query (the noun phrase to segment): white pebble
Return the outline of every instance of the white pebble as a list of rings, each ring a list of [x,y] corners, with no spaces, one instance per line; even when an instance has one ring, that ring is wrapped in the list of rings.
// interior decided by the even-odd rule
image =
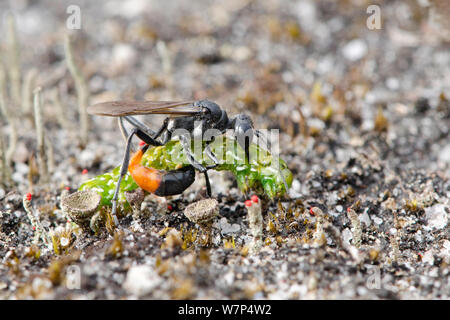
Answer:
[[[345,58],[350,61],[356,61],[361,59],[362,58],[367,54],[368,50],[367,44],[362,40],[360,39],[354,39],[349,42],[343,47],[342,52]]]
[[[373,217],[373,220],[375,224],[379,225],[383,223],[383,220],[381,218],[377,217]]]
[[[154,269],[147,265],[138,265],[130,268],[127,274],[126,279],[123,286],[126,291],[130,294],[134,295],[138,297],[144,296],[150,293],[157,287],[162,283],[162,279]]]
[[[436,229],[442,229],[447,226],[448,222],[448,216],[449,206],[447,205],[441,204],[437,204],[430,207],[426,208],[425,209],[425,215],[427,220],[428,226],[429,226]]]
[[[240,226],[237,224],[229,224],[226,218],[221,218],[219,222],[219,226],[222,234],[236,233],[237,232],[240,230]]]
[[[371,225],[372,222],[366,210],[364,213],[359,216],[360,221],[366,225],[367,227]]]

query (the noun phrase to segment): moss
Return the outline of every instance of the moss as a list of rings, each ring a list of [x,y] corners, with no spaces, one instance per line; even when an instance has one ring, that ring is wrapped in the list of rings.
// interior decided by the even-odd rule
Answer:
[[[114,238],[111,244],[106,253],[109,256],[113,258],[117,258],[121,256],[121,255],[124,250],[123,237],[123,233],[118,231],[117,230],[114,234]]]
[[[208,250],[204,249],[200,249],[199,253],[198,254],[198,261],[203,264],[208,265],[209,265],[211,261],[210,256],[210,254]]]
[[[235,243],[234,236],[232,236],[231,239],[225,239],[223,240],[224,248],[227,249],[234,249],[236,248]]]
[[[249,253],[249,248],[250,250],[249,246],[245,245],[245,247],[244,245],[240,251],[240,254],[244,257],[246,257]]]
[[[56,286],[61,284],[63,282],[64,278],[64,271],[66,267],[79,259],[81,252],[79,251],[75,251],[63,257],[58,258],[52,261],[47,270],[49,280],[53,283],[52,284]]]
[[[16,250],[12,250],[10,251],[9,251],[5,258],[5,264],[6,266],[12,274],[17,276],[20,275],[20,260],[15,251]]]
[[[184,251],[185,250],[194,246],[197,239],[198,231],[198,230],[194,228],[191,228],[187,229],[181,229],[181,231],[183,242],[181,247]]]
[[[40,258],[41,254],[41,252],[38,246],[36,245],[32,245],[26,249],[25,252],[25,256],[32,259],[37,260]]]
[[[68,224],[64,227],[58,227],[57,229],[50,232],[50,237],[52,244],[53,251],[56,255],[67,254],[72,247],[73,242],[75,238],[72,231],[71,224]]]
[[[383,109],[380,107],[379,106],[377,114],[374,121],[374,130],[381,133],[382,132],[386,132],[388,129],[389,123],[387,119],[384,115],[383,113]]]
[[[181,280],[177,278],[174,282],[175,282],[175,288],[172,292],[172,299],[181,300],[189,299],[193,294],[194,292],[194,285],[192,280],[190,279],[183,279]]]
[[[169,248],[173,248],[171,249],[178,248],[182,248],[184,244],[184,241],[183,241],[181,232],[180,232],[175,229],[171,229],[167,234],[164,242],[161,247],[162,249]]]

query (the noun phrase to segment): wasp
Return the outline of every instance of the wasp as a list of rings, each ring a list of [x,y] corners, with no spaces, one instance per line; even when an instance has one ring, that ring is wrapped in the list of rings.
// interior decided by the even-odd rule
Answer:
[[[120,129],[126,140],[125,154],[122,161],[119,178],[115,187],[112,203],[112,216],[117,226],[118,222],[116,215],[118,196],[121,182],[124,176],[128,171],[138,186],[148,192],[161,196],[167,196],[180,194],[188,188],[195,180],[195,170],[204,174],[208,197],[211,197],[211,187],[207,172],[220,164],[216,156],[211,150],[209,146],[218,134],[223,134],[229,129],[233,130],[235,138],[245,152],[246,161],[249,161],[249,147],[254,135],[260,137],[261,133],[253,128],[253,123],[250,117],[244,114],[239,114],[233,118],[229,118],[226,111],[214,102],[207,100],[197,101],[115,101],[99,103],[88,107],[87,112],[92,115],[118,117]],[[164,171],[146,167],[141,164],[142,157],[150,146],[162,146],[175,137],[178,129],[184,129],[190,136],[182,135],[178,136],[190,164],[176,170]],[[195,157],[191,149],[190,139],[202,139],[205,144],[206,155],[212,160],[213,164],[209,165],[202,165]],[[154,131],[133,116],[142,115],[158,115],[167,115],[158,131]],[[145,144],[130,157],[133,136],[140,138]],[[206,138],[202,134],[210,129],[216,129],[211,131],[217,133]],[[131,132],[127,132],[124,125],[124,120],[133,126]]]

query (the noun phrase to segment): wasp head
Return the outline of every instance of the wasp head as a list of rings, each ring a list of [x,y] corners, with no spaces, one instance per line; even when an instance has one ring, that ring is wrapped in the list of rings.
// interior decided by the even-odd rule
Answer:
[[[194,102],[194,106],[200,108],[201,108],[202,113],[204,118],[208,118],[213,121],[215,122],[219,121],[222,114],[222,109],[215,103],[211,101],[207,100],[201,100]]]

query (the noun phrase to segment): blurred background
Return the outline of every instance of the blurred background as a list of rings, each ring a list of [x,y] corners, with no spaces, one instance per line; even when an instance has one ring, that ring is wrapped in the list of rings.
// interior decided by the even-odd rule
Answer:
[[[434,128],[447,126],[448,120],[436,125],[434,116],[448,118],[450,78],[449,29],[449,1],[410,0],[406,1],[307,1],[270,0],[264,1],[240,0],[218,1],[151,1],[141,0],[119,1],[50,1],[13,0],[1,2],[3,65],[17,64],[20,68],[20,78],[43,88],[46,126],[57,130],[63,120],[52,106],[53,89],[57,91],[63,104],[64,118],[75,125],[78,118],[75,84],[67,69],[64,50],[64,36],[70,34],[75,60],[87,82],[90,103],[120,99],[170,100],[207,98],[215,101],[232,113],[245,111],[251,115],[259,128],[281,128],[282,150],[291,161],[295,172],[306,171],[312,164],[324,168],[335,162],[342,162],[348,159],[348,150],[339,147],[371,131],[387,132],[389,141],[397,140],[395,151],[408,156],[412,167],[426,167],[448,169],[450,146],[445,140],[448,131]],[[80,159],[89,159],[79,167],[98,166],[108,168],[120,161],[120,152],[115,151],[122,142],[114,119],[93,117],[89,132],[88,150]],[[34,138],[32,132],[22,132],[14,155],[15,163],[23,163],[29,160],[29,148]],[[18,42],[16,53],[9,55],[7,16],[14,15]],[[72,138],[61,131],[50,138],[56,149],[69,149],[67,141],[73,144]],[[415,116],[416,107],[431,111],[432,116],[429,120]],[[112,154],[100,163],[97,145],[99,140],[107,150],[100,154]],[[394,157],[394,167],[404,165],[402,158]],[[57,164],[68,156],[55,154]],[[74,172],[69,171],[61,177],[67,181]],[[153,117],[149,122],[157,125],[161,119]],[[322,144],[317,155],[310,152]],[[338,148],[329,153],[330,143]],[[14,109],[13,98],[8,105]],[[299,154],[304,160],[295,159]],[[318,156],[322,161],[313,160]]]
[[[222,0],[218,1],[132,0],[91,1],[73,0],[1,0],[0,5],[0,218],[0,298],[112,299],[141,296],[168,299],[213,298],[220,299],[397,299],[448,299],[450,248],[448,221],[450,190],[450,0],[369,1],[359,0]],[[126,238],[85,234],[77,236],[76,248],[83,251],[80,259],[63,256],[53,264],[54,255],[31,250],[34,233],[30,204],[38,211],[44,228],[51,230],[70,224],[58,208],[62,192],[75,192],[82,182],[111,170],[121,162],[125,144],[114,118],[89,116],[84,111],[89,104],[111,100],[181,100],[206,98],[217,102],[232,115],[243,111],[252,117],[257,128],[280,129],[280,151],[294,177],[288,196],[264,209],[266,227],[262,253],[247,257],[249,240],[247,210],[243,202],[251,195],[240,192],[231,174],[211,172],[213,195],[220,203],[220,215],[214,225],[214,245],[205,252],[197,246],[179,248],[180,243],[193,243],[195,227],[183,214],[184,206],[200,198],[205,179],[201,177],[180,196],[168,199],[149,196],[141,208],[146,214],[136,228],[129,215],[121,220],[127,232]],[[62,285],[64,265],[73,263],[82,269],[82,290],[73,292]],[[377,267],[382,287],[371,287],[372,267]],[[155,129],[161,125],[162,118],[147,116],[144,120]],[[136,291],[122,286],[126,279],[138,285]],[[335,229],[325,236],[320,220]],[[173,240],[178,229],[184,240]],[[359,250],[352,245],[362,242]]]

